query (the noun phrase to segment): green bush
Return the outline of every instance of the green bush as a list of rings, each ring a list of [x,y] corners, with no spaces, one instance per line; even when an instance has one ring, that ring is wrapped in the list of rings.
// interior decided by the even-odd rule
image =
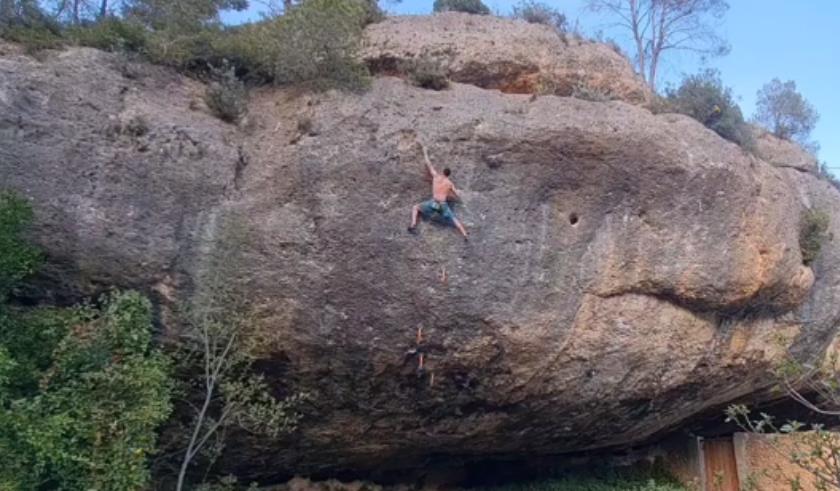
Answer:
[[[309,0],[301,2],[284,15],[244,26],[224,27],[218,21],[218,9],[223,8],[243,8],[243,0],[190,0],[186,2],[172,2],[168,0],[131,0],[126,5],[124,18],[110,18],[67,28],[63,33],[59,25],[39,23],[0,23],[0,36],[25,45],[29,51],[60,47],[67,42],[107,50],[142,54],[148,61],[186,71],[201,78],[210,77],[207,67],[229,63],[241,79],[256,83],[309,84],[319,89],[336,88],[355,90],[365,88],[369,82],[369,72],[359,60],[358,54],[364,26],[384,18],[375,0]]]
[[[600,472],[570,474],[557,478],[539,481],[533,481],[492,488],[484,488],[480,491],[686,491],[686,489],[662,471],[640,471],[604,469]]]
[[[158,31],[171,31],[183,34],[198,31],[205,27],[219,24],[219,13],[223,10],[232,10],[241,11],[248,8],[248,0],[124,0],[122,7],[126,17]]]
[[[251,30],[250,42],[261,47],[258,51],[259,66],[267,70],[277,84],[311,83],[320,88],[339,88],[357,90],[364,88],[369,82],[369,74],[365,66],[360,63],[357,55],[368,10],[367,2],[355,0],[307,0],[285,15]]]
[[[828,237],[828,231],[830,222],[830,218],[828,214],[821,210],[809,209],[803,215],[801,220],[799,241],[803,262],[807,265],[813,262],[818,256],[823,243]]]
[[[13,193],[0,191],[0,303],[5,301],[6,297],[19,282],[36,270],[40,257],[39,253],[24,240],[23,234],[33,216],[32,210],[28,203]]]
[[[37,1],[33,0],[0,0],[0,38],[23,45],[27,53],[34,54],[42,50],[60,48],[63,44],[61,33],[61,26],[54,20],[45,14]]]
[[[363,26],[383,21],[386,17],[385,13],[379,6],[378,0],[358,0],[361,4],[363,11],[362,18]]]
[[[267,82],[271,80],[271,74],[260,64],[264,61],[260,56],[268,58],[267,47],[256,36],[256,30],[251,26],[229,28],[214,26],[190,32],[180,32],[173,30],[154,31],[149,33],[143,53],[147,59],[153,63],[176,68],[203,79],[214,77],[212,67],[225,66],[233,67],[237,72],[249,74],[259,82]]]
[[[237,78],[234,68],[230,67],[225,70],[215,69],[213,70],[218,80],[214,81],[207,87],[205,95],[205,102],[210,110],[218,117],[222,120],[231,123],[236,123],[247,112],[248,92],[243,82]]]
[[[155,449],[157,427],[170,413],[169,363],[151,344],[152,315],[149,301],[135,293],[113,294],[103,297],[101,310],[88,307],[60,309],[50,308],[24,309],[9,305],[0,297],[0,463],[0,489],[14,491],[46,489],[79,490],[145,490],[149,485],[148,457]],[[0,196],[0,281],[8,291],[35,268],[37,253],[20,238],[32,216],[25,202],[8,193]]]
[[[480,0],[435,0],[433,7],[433,12],[442,12],[451,11],[482,15],[488,15],[491,13],[489,8]]]
[[[253,24],[225,29],[210,37],[211,58],[205,62],[215,65],[226,63],[235,68],[240,77],[254,83],[268,83],[273,81],[275,64],[273,57],[278,55],[283,48],[276,42],[272,38],[280,24],[277,18]]]
[[[13,42],[21,44],[24,48],[25,52],[29,54],[34,54],[47,49],[57,49],[64,46],[65,41],[61,35],[52,29],[39,26],[20,26],[16,25],[0,29],[0,38]]]
[[[208,28],[200,31],[180,33],[174,30],[163,30],[150,32],[146,41],[145,48],[143,52],[147,59],[153,63],[183,69],[191,69],[199,67],[203,70],[214,56],[213,47],[221,35],[222,30],[217,28]]]
[[[405,63],[402,71],[408,74],[410,79],[413,84],[423,88],[439,91],[448,88],[450,84],[447,71],[443,65],[438,59],[430,57],[421,57]]]
[[[778,79],[774,79],[765,85],[757,92],[756,112],[754,116],[755,121],[767,128],[777,137],[796,141],[803,145],[815,145],[814,141],[809,143],[809,137],[819,119],[819,115],[816,109],[798,92],[794,81],[782,82]]]
[[[85,26],[69,28],[66,36],[76,44],[108,51],[140,52],[144,50],[148,40],[149,33],[144,26],[135,22],[122,20],[114,17],[109,17]]]
[[[530,23],[534,23],[546,25],[554,28],[561,32],[566,32],[566,17],[556,9],[547,4],[534,0],[521,0],[513,9],[513,17],[524,20]]]
[[[144,490],[149,484],[148,455],[154,452],[157,426],[169,415],[170,384],[167,361],[160,352],[151,348],[151,304],[137,293],[109,294],[101,311],[86,309],[46,317],[49,335],[45,336],[36,327],[43,327],[45,320],[33,325],[26,316],[7,315],[0,323],[0,346],[13,367],[27,366],[35,369],[24,379],[35,383],[23,388],[19,380],[0,388],[6,395],[0,415],[0,458],[4,463],[0,473],[0,489],[43,489],[44,482],[52,489],[77,490],[101,489]]]
[[[752,134],[744,120],[740,107],[735,103],[730,88],[724,86],[720,78],[719,71],[709,69],[698,74],[686,76],[679,87],[675,89],[671,88],[666,89],[666,100],[670,110],[690,116],[700,122],[726,139],[734,142],[749,150],[753,144]]]

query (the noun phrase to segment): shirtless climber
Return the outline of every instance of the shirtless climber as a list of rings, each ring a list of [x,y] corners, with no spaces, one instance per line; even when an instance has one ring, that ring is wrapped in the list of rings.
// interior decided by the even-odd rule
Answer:
[[[427,219],[436,214],[440,215],[446,223],[455,226],[462,235],[465,241],[469,237],[461,222],[456,218],[447,201],[449,198],[460,199],[457,190],[452,182],[449,178],[451,172],[449,168],[444,168],[442,173],[437,172],[431,163],[425,146],[421,145],[425,161],[426,167],[432,178],[432,199],[426,201],[413,207],[411,224],[408,228],[408,231],[414,233],[418,222],[418,217],[421,213]]]

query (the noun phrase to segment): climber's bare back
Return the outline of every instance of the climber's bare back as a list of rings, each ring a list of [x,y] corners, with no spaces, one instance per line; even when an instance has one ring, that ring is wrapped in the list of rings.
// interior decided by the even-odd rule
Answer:
[[[432,193],[433,197],[436,201],[443,202],[447,201],[452,196],[452,192],[454,189],[454,185],[448,177],[436,172],[433,176],[432,183]]]

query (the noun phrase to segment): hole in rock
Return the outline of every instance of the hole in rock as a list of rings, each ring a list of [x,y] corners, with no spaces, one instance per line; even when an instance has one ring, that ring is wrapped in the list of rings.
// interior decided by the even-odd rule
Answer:
[[[569,216],[569,223],[574,226],[578,224],[579,222],[579,216],[575,213],[571,213]]]

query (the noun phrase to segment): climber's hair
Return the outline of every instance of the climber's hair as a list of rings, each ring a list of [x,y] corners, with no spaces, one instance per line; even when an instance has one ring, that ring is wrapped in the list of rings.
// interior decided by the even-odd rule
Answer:
[[[444,176],[449,177],[451,173],[451,170],[448,168],[444,168],[443,171]]]

